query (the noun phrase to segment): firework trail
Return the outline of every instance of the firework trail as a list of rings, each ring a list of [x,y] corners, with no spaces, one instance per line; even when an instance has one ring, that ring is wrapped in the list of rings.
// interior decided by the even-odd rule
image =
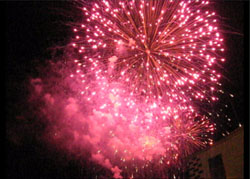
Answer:
[[[102,0],[95,3],[82,2],[81,6],[84,18],[83,22],[74,26],[75,37],[68,48],[76,52],[67,63],[68,69],[62,72],[64,76],[63,86],[67,86],[71,93],[62,95],[54,91],[47,93],[44,97],[47,107],[47,114],[56,114],[51,110],[56,108],[62,112],[51,118],[56,119],[56,126],[50,128],[49,134],[53,135],[53,140],[65,140],[69,149],[76,145],[90,152],[90,159],[111,170],[114,178],[126,178],[149,177],[140,172],[155,165],[158,171],[173,166],[180,166],[181,160],[193,152],[200,148],[213,143],[210,137],[216,127],[209,119],[206,108],[219,99],[217,95],[220,84],[218,81],[221,76],[217,71],[224,60],[219,54],[224,51],[222,44],[223,40],[219,31],[215,13],[210,10],[208,1],[191,0],[187,1],[157,0],[142,1],[130,0],[123,1],[115,0]],[[64,129],[72,133],[73,143],[68,139],[64,139]]]

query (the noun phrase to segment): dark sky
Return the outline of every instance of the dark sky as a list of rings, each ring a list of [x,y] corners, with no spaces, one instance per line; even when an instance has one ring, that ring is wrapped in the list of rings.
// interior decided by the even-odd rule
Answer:
[[[23,111],[25,106],[22,101],[27,95],[25,88],[25,81],[28,77],[40,75],[35,67],[38,65],[45,64],[46,60],[51,58],[49,48],[55,45],[67,43],[67,39],[71,34],[71,29],[64,24],[74,18],[74,11],[69,10],[73,4],[68,2],[50,1],[43,1],[41,2],[33,1],[13,2],[4,2],[5,6],[5,42],[6,48],[5,71],[5,98],[6,104],[5,108],[6,114],[6,151],[7,161],[6,166],[7,178],[64,178],[81,177],[83,172],[88,176],[92,176],[91,171],[87,172],[80,168],[80,163],[73,160],[62,159],[59,155],[47,150],[46,147],[31,137],[24,138],[21,144],[16,145],[11,139],[8,132],[9,126],[13,127],[17,126],[16,116],[20,115]],[[250,22],[244,15],[244,11],[248,11],[249,6],[246,2],[228,1],[215,2],[215,11],[222,17],[224,28],[232,31],[225,34],[226,49],[225,53],[227,61],[225,64],[225,74],[229,79],[225,84],[225,90],[231,91],[235,95],[235,99],[232,99],[230,111],[235,119],[242,123],[244,118],[248,119],[244,109],[249,109],[246,100],[248,90],[244,90],[248,85],[248,61],[244,55],[244,40],[247,40],[245,32],[247,32],[244,27],[249,25],[243,22]],[[236,35],[237,32],[242,35]]]

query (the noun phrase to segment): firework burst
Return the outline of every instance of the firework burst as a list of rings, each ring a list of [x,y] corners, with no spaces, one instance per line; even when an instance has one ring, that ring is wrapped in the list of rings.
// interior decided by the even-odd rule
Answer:
[[[219,60],[225,61],[218,56],[218,52],[224,51],[221,42],[223,41],[218,31],[217,22],[215,18],[215,13],[208,10],[208,1],[103,1],[98,3],[94,3],[92,8],[83,8],[86,17],[87,25],[83,24],[81,29],[74,28],[76,33],[85,30],[86,38],[76,35],[77,42],[72,44],[79,48],[80,53],[84,51],[91,54],[98,54],[100,58],[99,60],[104,67],[104,72],[113,80],[121,81],[127,85],[134,94],[144,95],[150,98],[156,98],[164,96],[170,101],[174,93],[180,98],[190,101],[194,100],[205,100],[209,101],[218,99],[212,94],[214,94],[220,74],[217,73],[215,67]]]
[[[71,72],[65,79],[74,96],[68,99],[68,104],[61,107],[65,111],[65,116],[60,118],[72,118],[82,126],[87,126],[84,130],[74,128],[74,138],[80,143],[90,147],[91,159],[108,168],[114,173],[114,178],[131,177],[138,177],[142,175],[141,171],[154,164],[160,169],[172,166],[179,166],[183,158],[200,148],[213,143],[209,136],[215,131],[215,126],[209,119],[201,106],[208,106],[214,101],[218,100],[217,90],[220,85],[218,81],[221,76],[217,71],[220,62],[225,60],[218,55],[224,50],[222,46],[222,39],[218,29],[215,13],[210,11],[207,1],[191,0],[187,1],[157,0],[144,1],[134,0],[121,1],[117,0],[102,0],[95,3],[84,2],[82,9],[85,18],[81,24],[77,24],[73,30],[76,36],[71,45],[77,52],[74,59],[69,60],[68,65],[72,64]],[[51,130],[59,137],[60,129]]]

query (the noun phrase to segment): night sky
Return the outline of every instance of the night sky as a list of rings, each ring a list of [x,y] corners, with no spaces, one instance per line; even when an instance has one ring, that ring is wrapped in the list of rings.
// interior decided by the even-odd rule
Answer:
[[[31,108],[26,101],[29,95],[27,87],[30,78],[39,77],[39,66],[44,66],[49,59],[53,58],[50,48],[60,45],[66,45],[72,34],[72,29],[65,24],[79,18],[79,14],[73,8],[72,3],[67,2],[51,1],[37,2],[33,1],[17,2],[8,1],[3,3],[5,6],[5,43],[6,47],[5,68],[5,105],[6,127],[6,170],[7,178],[78,178],[82,177],[91,178],[97,174],[93,172],[92,167],[99,167],[92,163],[84,164],[79,161],[64,155],[56,150],[48,149],[44,143],[36,140],[38,135],[42,133],[45,124],[33,122],[34,118],[24,119],[22,116],[28,112]],[[227,59],[223,73],[227,78],[223,83],[223,89],[235,95],[235,98],[225,99],[231,102],[230,107],[227,112],[234,122],[227,127],[229,131],[235,129],[239,123],[244,124],[248,124],[243,120],[248,119],[246,111],[248,110],[247,94],[248,80],[248,62],[244,48],[246,48],[248,37],[245,33],[248,25],[243,23],[249,21],[246,16],[249,4],[245,2],[229,1],[221,1],[215,3],[215,11],[220,15],[223,22],[222,28],[225,30],[224,36],[225,44],[225,58]],[[100,169],[100,175],[105,175],[107,171]]]

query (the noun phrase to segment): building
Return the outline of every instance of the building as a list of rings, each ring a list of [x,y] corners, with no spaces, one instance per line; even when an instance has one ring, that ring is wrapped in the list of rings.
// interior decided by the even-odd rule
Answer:
[[[188,168],[188,178],[193,179],[243,179],[244,177],[243,173],[244,163],[244,127],[240,127],[235,130],[228,136],[217,142],[212,146],[205,150],[198,152],[193,155],[189,161]]]

